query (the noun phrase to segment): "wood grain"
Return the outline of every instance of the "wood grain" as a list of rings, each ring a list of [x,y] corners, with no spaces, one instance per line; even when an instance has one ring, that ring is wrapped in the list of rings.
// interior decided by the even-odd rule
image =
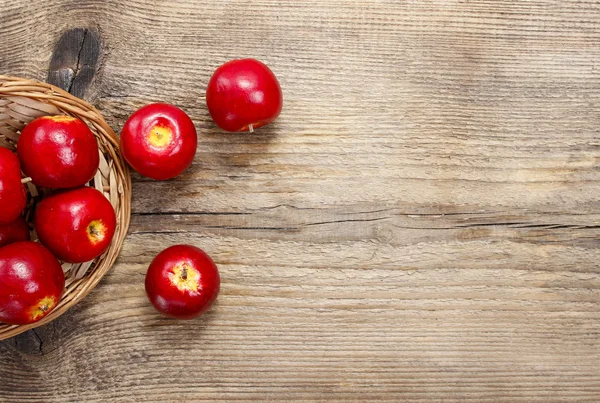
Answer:
[[[135,175],[132,226],[119,261],[95,291],[51,326],[0,344],[0,401],[19,402],[147,401],[464,402],[597,402],[600,398],[600,209],[600,141],[600,3],[593,1],[303,1],[84,1],[77,4],[64,0],[37,2],[0,0],[0,72],[45,80],[55,46],[65,31],[76,29],[97,33],[100,47],[96,76],[84,92],[117,131],[131,112],[150,101],[172,102],[186,110],[196,123],[201,142],[193,166],[177,180],[157,183]],[[278,122],[253,134],[223,134],[210,120],[204,101],[205,86],[212,72],[222,61],[251,56],[265,61],[281,79],[285,107]],[[206,250],[220,266],[223,288],[216,307],[198,321],[177,322],[158,316],[144,298],[143,279],[148,262],[165,246],[189,242]]]

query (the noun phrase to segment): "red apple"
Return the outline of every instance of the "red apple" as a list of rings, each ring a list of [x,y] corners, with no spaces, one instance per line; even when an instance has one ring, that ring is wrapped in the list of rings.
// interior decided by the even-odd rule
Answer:
[[[0,247],[5,246],[9,244],[21,241],[26,241],[30,240],[30,233],[29,228],[25,220],[21,215],[13,221],[7,224],[0,224]]]
[[[177,176],[187,169],[194,159],[197,146],[197,134],[193,122],[185,112],[172,105],[161,103],[155,103],[142,107],[131,115],[126,122],[121,132],[120,140],[122,153],[129,164],[141,175],[158,180],[166,180]]]
[[[200,315],[209,309],[217,298],[220,286],[220,277],[217,267],[208,255],[199,248],[189,245],[177,245],[168,248],[157,255],[150,265],[145,280],[145,288],[150,301],[158,311],[170,317],[181,319],[191,319]]]
[[[283,100],[281,88],[275,75],[266,65],[255,59],[243,59],[229,61],[216,69],[208,84],[206,94],[207,105],[211,116],[217,125],[224,130],[232,132],[249,131],[265,125],[275,120],[281,112]]]
[[[24,186],[21,182],[21,171],[18,158],[14,153],[7,149],[0,146],[0,224],[7,224],[15,220],[21,213],[25,207],[26,203],[26,194]]]
[[[113,207],[102,193],[92,187],[83,187],[60,192],[45,198],[38,204],[35,217],[35,228],[40,241],[57,257],[65,262],[78,263],[89,261],[100,255],[109,247],[116,229],[116,217]]]
[[[44,247],[37,243],[26,241],[11,244],[0,248],[0,321],[12,325],[23,325],[39,321],[53,310],[60,300],[64,289],[65,283],[64,275],[60,264],[54,256]]]
[[[27,176],[31,177],[34,184],[42,187],[53,188],[71,188],[84,185],[93,178],[99,167],[99,160],[98,145],[94,135],[83,121],[70,116],[57,115],[40,117],[31,122],[23,129],[17,145],[17,153],[21,162],[23,170]]]

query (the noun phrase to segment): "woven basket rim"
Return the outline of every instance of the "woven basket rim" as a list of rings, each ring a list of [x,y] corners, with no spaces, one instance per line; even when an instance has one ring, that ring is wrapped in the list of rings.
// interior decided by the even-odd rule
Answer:
[[[62,113],[83,118],[96,136],[99,148],[112,162],[110,169],[110,178],[115,180],[117,192],[111,192],[111,202],[114,196],[118,206],[116,210],[118,226],[109,249],[99,257],[95,259],[93,269],[88,269],[87,273],[81,278],[73,281],[65,287],[65,292],[58,306],[49,314],[40,321],[26,325],[8,325],[0,323],[0,340],[9,338],[28,330],[49,323],[63,314],[71,307],[83,299],[100,281],[113,265],[117,258],[121,249],[130,224],[131,195],[131,174],[119,149],[119,138],[98,110],[87,102],[53,85],[36,80],[0,74],[0,101],[6,98],[21,99],[26,98],[37,104],[44,103]],[[21,124],[29,123],[20,119]],[[14,112],[18,117],[23,115]],[[38,115],[41,109],[37,109]]]

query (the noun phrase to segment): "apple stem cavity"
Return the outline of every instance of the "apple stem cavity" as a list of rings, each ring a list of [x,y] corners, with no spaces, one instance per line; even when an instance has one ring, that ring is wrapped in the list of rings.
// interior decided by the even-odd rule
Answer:
[[[254,132],[253,124],[250,124],[249,127],[249,132],[252,133]]]
[[[188,276],[188,271],[186,267],[183,267],[181,275],[181,279],[184,281],[186,281]]]

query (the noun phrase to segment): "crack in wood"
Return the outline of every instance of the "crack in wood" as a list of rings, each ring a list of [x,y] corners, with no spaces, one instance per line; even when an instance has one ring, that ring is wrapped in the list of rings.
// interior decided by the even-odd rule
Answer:
[[[38,345],[38,349],[40,354],[43,354],[43,346],[44,342],[37,332],[36,331],[34,327],[31,331],[37,340],[39,344]]]
[[[550,223],[546,224],[532,224],[524,222],[498,222],[494,223],[483,223],[461,224],[442,226],[420,226],[398,225],[392,224],[396,229],[412,230],[449,231],[476,228],[496,227],[501,228],[510,228],[530,230],[549,230],[570,229],[589,230],[600,229],[599,225],[579,225],[557,224]],[[348,219],[302,223],[297,223],[293,226],[259,226],[223,225],[207,225],[200,223],[189,223],[198,227],[210,229],[254,230],[291,231],[298,231],[303,227],[308,227],[334,224],[372,222],[387,220],[391,219],[395,216],[387,216],[368,219]],[[145,231],[147,230],[138,231],[132,230],[131,234],[161,234],[184,233],[191,233],[195,231],[175,231],[169,230]],[[207,212],[202,213],[189,213],[184,215],[192,217],[196,215],[201,216],[238,215],[237,213],[229,214],[230,213]],[[143,214],[138,213],[132,215],[141,216],[173,216],[178,214]]]
[[[389,217],[382,217],[370,219],[354,219],[338,220],[324,221],[320,222],[308,223],[302,224],[305,226],[312,226],[330,224],[342,223],[351,222],[369,222],[385,220],[391,218],[391,217],[387,216]]]
[[[48,71],[47,82],[57,86],[78,97],[83,98],[97,71],[100,52],[100,41],[95,31],[87,28],[76,28],[66,31],[60,38],[53,52]]]
[[[72,89],[75,79],[79,73],[81,69],[81,55],[88,33],[88,29],[84,29],[83,33],[83,37],[80,44],[79,49],[79,51],[77,55],[77,61],[75,65],[75,69],[69,82],[67,92],[72,93]]]
[[[132,212],[131,215],[134,216],[183,216],[206,215],[250,215],[253,213],[239,212],[204,212],[201,211],[197,212]]]

